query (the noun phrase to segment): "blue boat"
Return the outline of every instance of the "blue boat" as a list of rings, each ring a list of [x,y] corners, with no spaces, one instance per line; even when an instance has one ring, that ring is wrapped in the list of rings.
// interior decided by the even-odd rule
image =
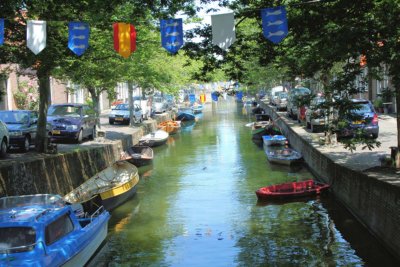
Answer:
[[[267,156],[268,161],[272,163],[280,164],[289,166],[293,164],[300,163],[302,160],[302,154],[292,148],[284,146],[264,146],[264,149]]]
[[[196,103],[192,106],[192,110],[194,114],[197,114],[202,113],[203,109],[203,105],[201,104]]]
[[[82,266],[86,264],[107,237],[107,230],[110,214],[101,206],[93,212],[83,210],[82,205],[71,205],[63,201],[60,195],[47,194],[16,196],[0,198],[0,266]]]
[[[180,108],[178,109],[178,113],[175,120],[184,121],[196,120],[194,119],[196,118],[193,112],[192,108],[188,107],[184,108]]]
[[[281,135],[265,135],[261,137],[263,138],[263,143],[265,146],[278,145],[284,145],[288,143],[287,139],[285,136]]]

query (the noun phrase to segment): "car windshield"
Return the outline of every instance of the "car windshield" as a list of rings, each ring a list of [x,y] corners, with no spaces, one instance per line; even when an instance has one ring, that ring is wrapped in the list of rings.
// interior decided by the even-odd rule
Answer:
[[[33,249],[35,244],[36,238],[36,233],[34,229],[29,227],[0,227],[0,253],[13,253],[29,251]]]
[[[159,103],[163,102],[163,98],[157,97],[155,97],[154,100],[154,102],[159,102]]]
[[[280,98],[287,98],[287,92],[280,92],[279,95]]]
[[[370,105],[367,103],[355,103],[353,104],[354,108],[352,110],[351,108],[351,113],[357,114],[359,115],[363,115],[363,114],[372,112]]]
[[[128,110],[129,108],[129,104],[120,104],[116,106],[115,109],[116,110]]]
[[[81,115],[81,111],[82,107],[78,106],[67,105],[65,106],[59,105],[61,106],[50,106],[48,113],[49,116],[61,116],[76,117],[80,117]]]
[[[29,116],[27,112],[18,112],[6,111],[2,111],[4,112],[0,112],[0,120],[7,124],[24,124],[28,123],[29,119]]]

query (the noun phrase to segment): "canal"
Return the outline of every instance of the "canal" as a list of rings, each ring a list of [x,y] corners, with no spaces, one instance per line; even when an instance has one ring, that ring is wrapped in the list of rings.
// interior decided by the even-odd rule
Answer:
[[[254,120],[251,114],[246,114],[241,105],[229,100],[207,105],[199,120],[194,125],[186,125],[181,132],[170,137],[167,145],[155,148],[154,165],[140,168],[141,179],[135,197],[112,212],[107,243],[89,265],[94,266],[263,266],[395,266],[399,264],[378,242],[329,193],[320,197],[298,201],[274,203],[258,203],[255,192],[260,187],[276,183],[313,178],[305,165],[292,168],[270,165],[263,151],[252,143],[250,129],[244,125]]]

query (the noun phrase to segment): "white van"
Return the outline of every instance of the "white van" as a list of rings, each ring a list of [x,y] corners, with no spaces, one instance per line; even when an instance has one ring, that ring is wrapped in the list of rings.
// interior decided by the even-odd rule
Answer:
[[[275,103],[274,100],[274,99],[278,97],[279,92],[280,92],[284,91],[284,87],[282,86],[275,86],[277,87],[273,87],[270,91],[269,103],[273,105]]]

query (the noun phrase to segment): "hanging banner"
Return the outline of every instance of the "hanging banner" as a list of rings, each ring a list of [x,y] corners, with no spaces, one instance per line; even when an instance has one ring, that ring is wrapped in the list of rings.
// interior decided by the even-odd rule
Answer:
[[[287,36],[288,32],[288,26],[287,21],[286,10],[284,6],[279,7],[262,9],[261,12],[263,32],[265,38],[269,40],[275,44],[277,44],[283,40]]]
[[[70,22],[69,25],[69,34],[68,45],[69,49],[75,53],[76,55],[80,56],[85,52],[88,47],[89,43],[89,37],[90,31],[89,26],[87,23],[79,22]]]
[[[212,31],[212,43],[220,47],[221,49],[226,50],[235,42],[236,38],[235,32],[234,15],[233,13],[226,13],[228,14],[211,15]]]
[[[4,41],[4,19],[1,18],[0,21],[0,45],[3,45]]]
[[[122,23],[115,23],[113,24],[114,36],[114,48],[122,57],[127,58],[136,50],[136,32],[135,28],[132,24]]]
[[[183,24],[182,19],[170,19],[168,20],[160,20],[160,30],[161,34],[162,46],[164,48],[169,52],[173,54],[177,53],[177,52],[183,45]]]
[[[46,46],[47,33],[46,30],[46,21],[30,20],[28,20],[27,23],[27,47],[36,55],[42,51]]]

